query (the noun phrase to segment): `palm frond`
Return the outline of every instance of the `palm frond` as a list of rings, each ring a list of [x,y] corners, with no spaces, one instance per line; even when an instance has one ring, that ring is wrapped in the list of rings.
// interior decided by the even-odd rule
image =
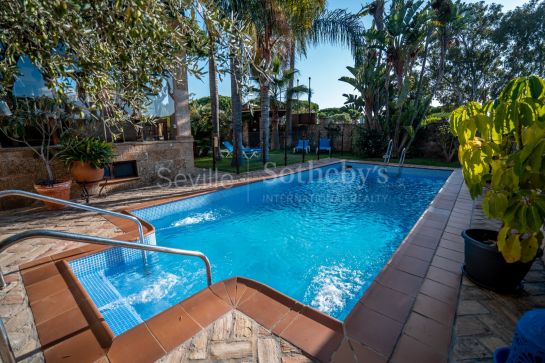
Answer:
[[[316,45],[320,43],[329,43],[335,45],[347,46],[351,48],[352,54],[355,56],[363,45],[362,43],[363,35],[365,29],[361,21],[361,17],[357,14],[353,14],[343,9],[334,9],[336,10],[326,11],[315,21],[307,39],[310,44]]]

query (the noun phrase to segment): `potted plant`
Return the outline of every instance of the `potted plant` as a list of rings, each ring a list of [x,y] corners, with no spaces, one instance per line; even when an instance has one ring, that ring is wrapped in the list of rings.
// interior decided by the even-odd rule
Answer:
[[[10,139],[16,143],[31,149],[37,158],[43,162],[46,177],[35,182],[34,189],[41,195],[67,200],[70,198],[71,180],[56,178],[53,166],[58,155],[52,147],[60,137],[63,129],[68,129],[69,119],[72,112],[61,104],[46,96],[29,98],[19,98],[14,101],[15,105],[13,113],[2,119],[0,130]],[[46,209],[63,209],[63,205],[45,202]]]
[[[450,121],[453,134],[459,138],[459,157],[465,182],[473,199],[483,195],[482,204],[484,213],[490,218],[501,220],[502,224],[500,231],[470,229],[463,232],[465,243],[465,257],[464,272],[475,283],[499,292],[511,292],[517,289],[537,256],[541,255],[542,231],[545,209],[545,80],[535,76],[512,79],[501,92],[498,98],[484,103],[471,102],[453,111]]]
[[[113,144],[93,137],[80,138],[76,137],[66,137],[61,144],[59,154],[59,158],[63,160],[69,169],[72,177],[76,182],[85,183],[94,183],[102,180],[104,176],[104,167],[111,163],[114,157]]]

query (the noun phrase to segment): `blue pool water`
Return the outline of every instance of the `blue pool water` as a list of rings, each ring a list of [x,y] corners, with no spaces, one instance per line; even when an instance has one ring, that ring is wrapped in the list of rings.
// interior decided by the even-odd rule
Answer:
[[[427,207],[450,174],[446,171],[406,168],[399,176],[397,168],[387,168],[363,164],[352,164],[352,170],[345,170],[341,163],[324,168],[226,190],[141,210],[134,213],[156,226],[156,244],[163,246],[202,251],[211,260],[214,282],[235,276],[244,276],[264,283],[302,302],[339,319],[344,319]],[[145,267],[139,254],[106,265],[82,261],[73,268],[115,334],[119,334],[142,321],[151,317],[204,288],[206,284],[206,275],[201,259],[164,254],[148,253],[149,262]],[[81,268],[92,264],[103,267]]]

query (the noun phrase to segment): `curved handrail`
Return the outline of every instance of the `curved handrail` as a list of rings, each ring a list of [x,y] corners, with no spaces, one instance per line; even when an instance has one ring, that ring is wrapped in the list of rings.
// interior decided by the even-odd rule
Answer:
[[[209,260],[202,252],[196,251],[188,250],[144,244],[139,244],[107,238],[52,230],[31,230],[24,231],[4,239],[0,242],[0,254],[9,247],[21,241],[33,238],[52,238],[103,245],[133,249],[181,255],[197,257],[203,261],[206,267],[208,287],[212,284],[211,266]],[[3,276],[0,271],[1,280],[3,281]]]
[[[141,244],[145,243],[143,227],[139,219],[133,216],[103,209],[91,206],[60,199],[45,196],[30,192],[19,190],[5,190],[0,192],[0,198],[11,196],[19,196],[42,201],[47,202],[51,202],[68,206],[72,207],[76,209],[84,210],[94,212],[96,213],[109,215],[133,221],[137,225],[139,240]]]
[[[24,231],[4,239],[0,243],[0,253],[12,245],[24,240],[40,237],[52,237],[58,239],[84,242],[102,245],[106,245],[125,248],[181,255],[197,257],[203,261],[206,267],[208,287],[212,284],[211,266],[207,257],[202,253],[198,251],[192,251],[152,245],[132,243],[131,242],[119,241],[107,238],[50,230],[31,230]],[[0,318],[0,360],[7,363],[16,362],[9,340],[7,333]],[[6,285],[2,272],[0,270],[0,288],[4,288]]]
[[[387,163],[387,165],[390,161],[391,156],[393,148],[393,139],[390,139],[387,148],[386,153],[383,155],[384,163]]]
[[[400,168],[404,165],[406,154],[406,148],[403,148],[399,162],[399,166]]]

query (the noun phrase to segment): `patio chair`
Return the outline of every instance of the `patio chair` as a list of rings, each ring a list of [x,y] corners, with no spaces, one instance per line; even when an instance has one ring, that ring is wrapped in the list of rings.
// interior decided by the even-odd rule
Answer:
[[[234,148],[232,144],[228,141],[223,141],[222,143],[225,147],[225,149],[220,149],[220,154],[221,152],[222,157],[226,158],[231,157],[234,150]]]
[[[251,160],[260,156],[261,154],[261,149],[259,148],[248,148],[243,146],[242,150],[241,151],[243,157],[248,160]],[[227,157],[232,157],[234,152],[234,146],[228,141],[223,141],[223,143],[222,143],[226,148],[227,149],[220,151],[222,152],[222,156]]]
[[[328,153],[331,153],[332,149],[330,142],[330,140],[326,138],[320,138],[318,147],[316,149],[316,154],[323,150],[328,151]]]
[[[310,143],[308,139],[300,139],[295,147],[294,146],[293,153],[295,153],[298,151],[303,151],[303,149],[306,153],[310,153]]]

